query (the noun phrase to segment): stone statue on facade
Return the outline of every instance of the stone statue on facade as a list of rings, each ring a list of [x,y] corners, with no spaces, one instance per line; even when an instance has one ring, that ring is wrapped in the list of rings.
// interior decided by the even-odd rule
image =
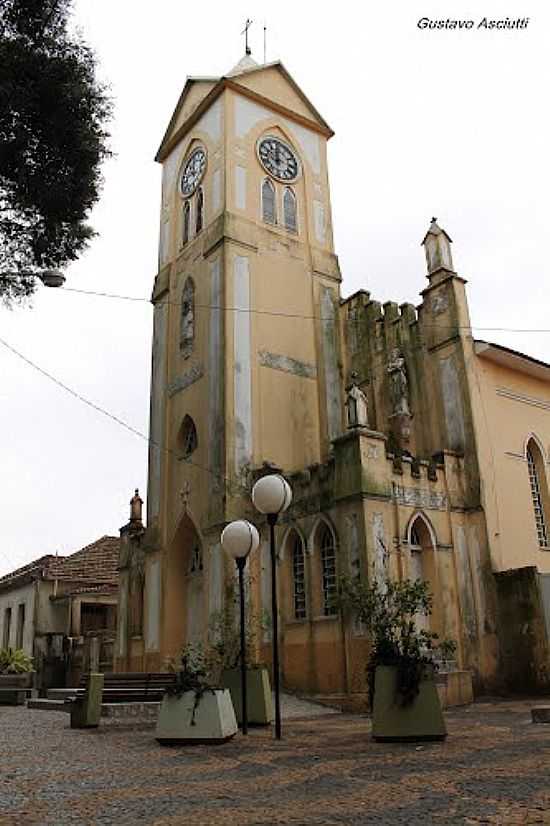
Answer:
[[[406,372],[405,361],[399,348],[392,348],[387,366],[387,370],[390,380],[390,392],[392,407],[392,414],[399,416],[410,416],[408,382]]]
[[[351,378],[351,383],[346,389],[346,399],[345,403],[347,414],[347,420],[348,428],[361,427],[368,427],[368,405],[366,396],[357,384],[358,374],[352,371]]]

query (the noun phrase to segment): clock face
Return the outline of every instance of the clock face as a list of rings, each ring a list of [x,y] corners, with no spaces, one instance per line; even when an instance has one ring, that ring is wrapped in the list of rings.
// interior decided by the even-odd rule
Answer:
[[[258,145],[258,156],[263,166],[272,176],[281,181],[286,182],[294,181],[298,176],[300,169],[300,164],[298,159],[290,147],[277,138],[268,136],[260,141]]]
[[[181,194],[186,198],[193,194],[200,182],[204,174],[206,167],[206,152],[201,146],[193,151],[184,166],[181,176]]]

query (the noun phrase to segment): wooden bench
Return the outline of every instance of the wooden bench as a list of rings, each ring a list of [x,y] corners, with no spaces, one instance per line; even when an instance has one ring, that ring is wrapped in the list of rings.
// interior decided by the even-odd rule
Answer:
[[[131,672],[104,673],[104,681],[102,703],[153,702],[161,702],[166,689],[174,683],[175,675],[170,672],[153,672],[149,673]],[[84,675],[79,684],[79,691],[75,692],[76,697],[83,691],[87,689],[88,675]]]
[[[167,688],[174,683],[175,675],[170,672],[119,672],[103,674],[103,688],[101,694],[101,707],[116,705],[144,703],[160,703]],[[88,691],[89,675],[84,675],[81,679],[78,688],[50,690],[46,699],[32,699],[27,702],[27,707],[33,709],[62,711],[74,713],[75,706],[81,708],[88,698]]]

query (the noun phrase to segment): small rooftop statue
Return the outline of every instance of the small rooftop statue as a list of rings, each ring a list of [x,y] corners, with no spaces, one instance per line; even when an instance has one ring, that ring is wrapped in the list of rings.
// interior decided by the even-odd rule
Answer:
[[[368,405],[366,396],[357,384],[358,375],[355,371],[351,373],[351,383],[346,389],[346,399],[345,403],[347,414],[347,420],[348,428],[363,427],[368,427]]]
[[[141,524],[142,520],[142,511],[143,501],[139,495],[139,489],[135,488],[135,493],[130,502],[130,522],[133,524],[137,523]]]

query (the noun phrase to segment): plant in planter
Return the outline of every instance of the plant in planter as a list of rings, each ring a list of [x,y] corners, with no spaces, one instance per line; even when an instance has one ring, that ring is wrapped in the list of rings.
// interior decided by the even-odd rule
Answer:
[[[162,744],[207,743],[211,744],[225,742],[233,737],[237,731],[237,724],[229,690],[218,688],[211,676],[212,670],[212,662],[208,652],[199,644],[188,644],[183,650],[179,659],[170,665],[176,676],[173,686],[167,689],[160,708],[155,737]]]
[[[373,713],[373,738],[379,740],[444,739],[446,732],[434,678],[435,666],[432,657],[432,648],[438,635],[417,627],[418,617],[431,614],[432,599],[427,583],[419,580],[387,581],[381,584],[376,581],[366,583],[358,579],[342,579],[340,591],[340,604],[359,620],[372,637],[372,647],[367,668],[367,678],[370,706]]]
[[[217,659],[221,684],[230,691],[238,722],[242,722],[241,676],[240,667],[241,657],[240,630],[235,620],[231,593],[228,593],[224,609],[211,615],[209,629],[214,655]],[[255,613],[248,603],[246,613],[245,641],[247,670],[247,715],[249,723],[255,725],[269,725],[273,718],[272,695],[267,667],[258,660],[257,632],[269,628],[269,617]]]
[[[453,671],[457,669],[456,657],[457,643],[451,639],[443,639],[437,644],[435,651],[435,658],[441,671]]]
[[[0,650],[0,675],[5,675],[26,674],[33,671],[33,658],[29,656],[21,649],[4,648]]]
[[[24,704],[28,690],[32,688],[34,675],[33,666],[33,659],[21,649],[4,648],[0,650],[0,704]]]

